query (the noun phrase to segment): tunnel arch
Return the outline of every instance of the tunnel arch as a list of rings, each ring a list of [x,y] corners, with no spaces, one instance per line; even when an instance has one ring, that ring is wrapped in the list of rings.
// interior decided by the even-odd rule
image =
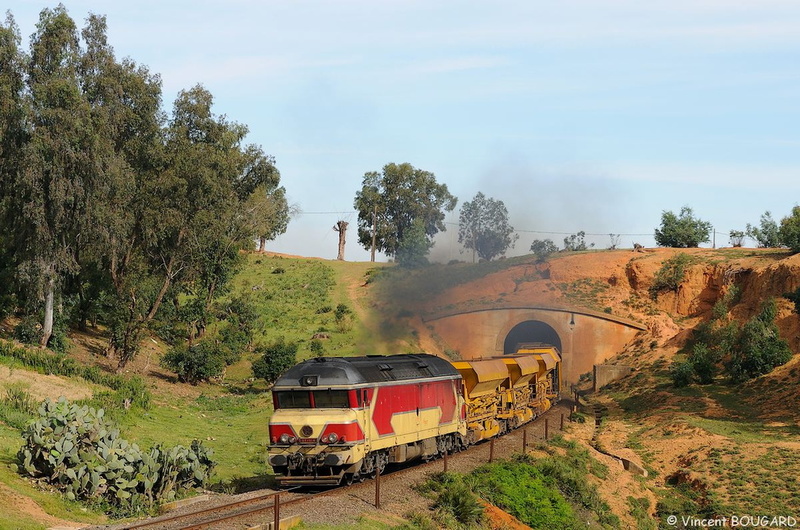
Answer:
[[[517,344],[536,342],[550,344],[556,346],[560,352],[563,352],[561,339],[559,335],[553,327],[546,323],[538,320],[527,320],[517,324],[509,331],[504,340],[503,353],[505,355],[515,353]]]

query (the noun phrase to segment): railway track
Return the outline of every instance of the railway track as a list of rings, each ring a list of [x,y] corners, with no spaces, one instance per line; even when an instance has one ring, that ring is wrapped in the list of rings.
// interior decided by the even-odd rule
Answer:
[[[328,522],[334,522],[343,505],[348,504],[356,516],[374,509],[377,500],[375,479],[348,485],[314,491],[309,488],[278,491],[264,490],[241,496],[231,502],[207,506],[215,500],[207,501],[201,509],[192,510],[189,505],[177,513],[132,523],[94,528],[109,530],[182,530],[211,528],[218,529],[242,529],[274,521],[275,497],[279,493],[279,516],[308,515],[312,512],[323,518],[328,514],[332,517]],[[502,458],[522,449],[522,442],[526,437],[530,443],[536,438],[541,439],[545,436],[545,420],[551,421],[550,433],[555,433],[559,428],[559,414],[569,413],[569,406],[562,402],[536,420],[499,438],[493,443],[487,442],[472,446],[458,453],[450,454],[447,459],[449,469],[459,471],[472,469],[494,458]],[[404,489],[423,479],[426,474],[444,470],[445,466],[443,457],[428,462],[391,469],[380,477],[381,490],[386,493],[382,505],[396,502],[404,497],[408,497],[408,493],[392,493],[399,488]],[[302,507],[305,503],[313,504],[314,508]]]

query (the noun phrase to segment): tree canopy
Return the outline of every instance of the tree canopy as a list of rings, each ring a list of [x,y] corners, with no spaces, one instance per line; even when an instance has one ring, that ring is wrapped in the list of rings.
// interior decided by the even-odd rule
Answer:
[[[748,223],[746,226],[746,235],[756,241],[759,247],[766,248],[775,248],[781,246],[779,229],[778,225],[772,217],[770,212],[766,211],[760,218],[759,226],[753,226]]]
[[[473,250],[481,259],[489,261],[496,257],[504,254],[508,248],[512,247],[518,238],[508,220],[508,212],[503,201],[487,198],[482,192],[478,192],[472,201],[463,203],[459,216],[459,226],[458,241],[463,244],[466,249]]]
[[[779,242],[790,248],[793,253],[797,253],[800,252],[800,206],[794,206],[790,215],[782,218],[779,230]]]
[[[165,299],[173,306],[198,303],[207,310],[215,296],[224,291],[239,261],[239,250],[251,247],[255,238],[273,238],[286,229],[289,214],[275,161],[258,146],[244,144],[248,128],[213,112],[213,95],[201,85],[179,92],[169,119],[161,109],[161,80],[131,59],[118,60],[107,40],[105,17],[90,14],[81,33],[62,5],[42,11],[27,54],[20,51],[20,33],[11,14],[0,27],[0,216],[8,231],[0,240],[0,278],[11,278],[13,286],[0,292],[5,301],[12,290],[20,307],[13,308],[42,322],[41,345],[48,345],[55,321],[85,327],[87,320],[104,323],[111,331],[110,346],[123,367],[136,353],[143,332],[159,312]]]
[[[692,209],[683,205],[678,216],[670,211],[663,211],[660,229],[655,229],[655,240],[658,246],[680,248],[691,248],[698,247],[700,243],[710,241],[711,223],[694,217]]]
[[[358,212],[358,242],[366,249],[371,248],[373,239],[373,221],[375,225],[375,249],[383,252],[390,256],[396,256],[406,233],[418,220],[422,224],[428,247],[432,246],[431,238],[440,231],[445,231],[444,218],[446,212],[455,209],[457,198],[450,194],[446,185],[438,183],[433,173],[415,168],[409,163],[396,164],[391,162],[383,167],[382,172],[367,172],[364,176],[361,190],[356,193],[354,206]]]

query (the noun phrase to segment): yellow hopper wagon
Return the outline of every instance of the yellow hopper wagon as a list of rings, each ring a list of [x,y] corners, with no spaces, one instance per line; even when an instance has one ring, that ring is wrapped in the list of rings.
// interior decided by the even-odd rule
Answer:
[[[462,376],[467,413],[467,438],[470,444],[496,436],[504,430],[499,417],[502,401],[502,397],[499,388],[509,376],[505,363],[499,359],[488,359],[484,360],[458,361],[452,364]]]

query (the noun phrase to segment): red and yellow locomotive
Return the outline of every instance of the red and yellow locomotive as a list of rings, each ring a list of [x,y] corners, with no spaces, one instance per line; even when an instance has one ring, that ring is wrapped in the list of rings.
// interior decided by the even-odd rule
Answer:
[[[386,356],[319,358],[305,361],[293,367],[278,379],[273,388],[274,413],[269,424],[270,441],[268,459],[280,485],[334,485],[373,475],[389,464],[436,457],[446,452],[458,451],[470,444],[495,436],[529,421],[548,409],[553,398],[557,397],[560,357],[555,347],[546,352],[522,353],[495,359],[453,362],[429,354],[409,354]]]

